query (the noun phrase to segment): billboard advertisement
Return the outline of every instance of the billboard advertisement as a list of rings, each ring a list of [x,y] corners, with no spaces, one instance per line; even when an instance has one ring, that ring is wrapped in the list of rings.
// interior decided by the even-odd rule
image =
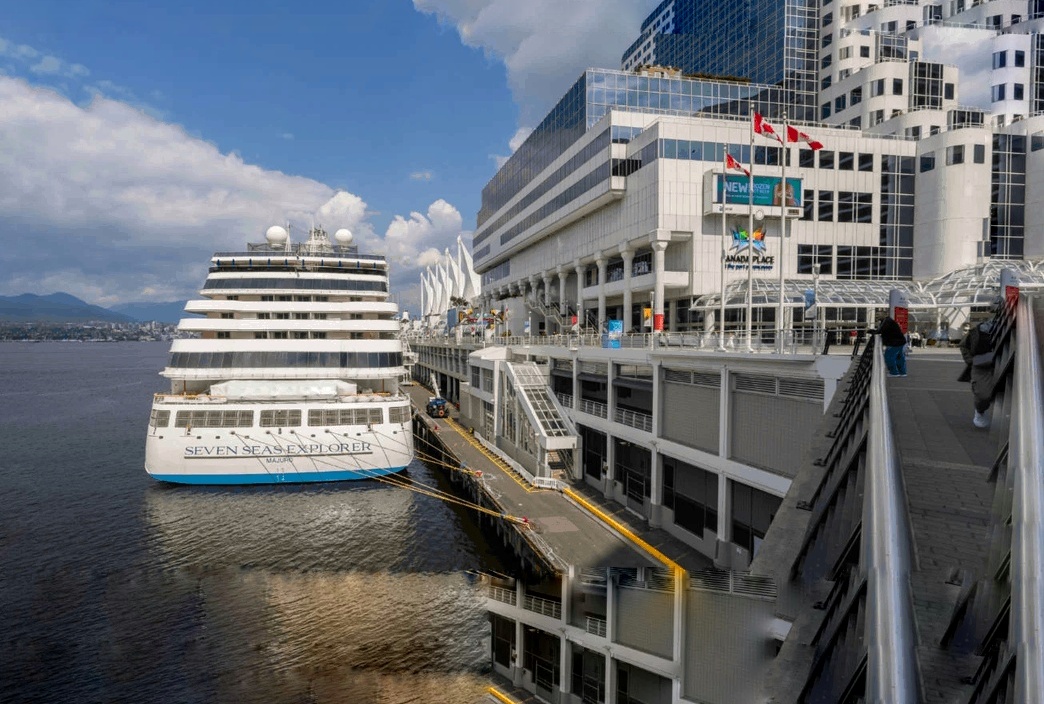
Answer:
[[[783,205],[782,178],[770,176],[753,176],[753,206],[778,207]],[[745,175],[727,174],[724,183],[726,204],[745,205],[749,203],[748,189],[749,183]],[[802,180],[798,178],[787,178],[786,198],[788,207],[802,207]],[[719,174],[715,180],[714,203],[722,203],[723,182]]]
[[[607,321],[607,332],[603,339],[603,348],[619,349],[621,346],[621,339],[623,332],[623,321],[611,319]]]

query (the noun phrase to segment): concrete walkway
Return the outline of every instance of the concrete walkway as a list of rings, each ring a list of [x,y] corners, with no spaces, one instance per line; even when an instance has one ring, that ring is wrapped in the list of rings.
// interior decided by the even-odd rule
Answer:
[[[914,571],[911,577],[921,665],[934,676],[925,680],[925,702],[948,702],[967,690],[955,690],[953,685],[974,672],[980,658],[970,655],[958,655],[939,647],[960,594],[961,570],[980,576],[984,573],[989,545],[989,520],[994,488],[987,480],[999,449],[998,439],[988,430],[975,428],[972,423],[973,408],[970,384],[955,381],[965,366],[958,354],[917,357],[916,353],[908,361],[908,377],[888,379],[888,398],[894,434],[903,473],[914,544]]]

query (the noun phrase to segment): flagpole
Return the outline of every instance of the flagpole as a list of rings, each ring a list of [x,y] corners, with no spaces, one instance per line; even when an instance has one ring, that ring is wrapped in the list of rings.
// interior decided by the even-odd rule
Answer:
[[[726,144],[723,159],[723,166],[721,187],[722,229],[721,272],[721,297],[719,311],[718,331],[719,335],[718,350],[725,351],[724,327],[725,319],[726,273],[727,231],[726,217],[728,154],[730,145]]]
[[[754,157],[754,111],[753,106],[750,110],[750,167],[748,177],[748,207],[749,213],[747,247],[748,254],[746,328],[747,336],[747,352],[753,352],[752,337],[752,307],[753,288],[752,279],[754,223],[753,196],[753,187],[754,181],[753,177]]]
[[[786,170],[788,151],[789,130],[787,112],[783,111],[783,118],[784,127],[782,142],[782,176],[781,191],[782,203],[781,238],[778,255],[779,279],[779,297],[777,311],[777,352],[784,353],[784,343],[783,339],[785,328],[784,316],[785,312],[784,297],[785,276],[784,269],[784,252],[787,230],[787,210],[788,204],[787,191]]]

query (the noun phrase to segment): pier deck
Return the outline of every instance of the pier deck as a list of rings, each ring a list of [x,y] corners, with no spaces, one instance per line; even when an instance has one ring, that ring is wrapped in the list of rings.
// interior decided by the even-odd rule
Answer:
[[[528,531],[527,540],[543,553],[548,562],[559,567],[662,567],[663,563],[570,499],[560,491],[536,489],[529,486],[514,472],[491,460],[474,438],[457,424],[429,417],[423,412],[429,396],[428,390],[417,384],[403,388],[409,395],[421,420],[436,435],[443,446],[470,469],[483,472],[478,485],[485,494],[508,515],[527,518],[530,527],[517,526],[518,531]],[[430,454],[421,441],[417,443],[418,452]]]

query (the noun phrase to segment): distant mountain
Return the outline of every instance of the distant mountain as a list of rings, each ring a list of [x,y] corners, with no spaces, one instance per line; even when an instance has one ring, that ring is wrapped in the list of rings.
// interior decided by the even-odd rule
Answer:
[[[155,302],[134,302],[115,305],[111,310],[130,316],[136,320],[144,322],[151,321],[166,323],[177,323],[180,319],[200,316],[185,313],[184,308],[187,301]]]
[[[23,294],[16,296],[0,296],[0,322],[60,322],[64,323],[87,322],[135,322],[135,318],[101,307],[92,305],[66,293],[61,292],[43,296],[32,294]]]

